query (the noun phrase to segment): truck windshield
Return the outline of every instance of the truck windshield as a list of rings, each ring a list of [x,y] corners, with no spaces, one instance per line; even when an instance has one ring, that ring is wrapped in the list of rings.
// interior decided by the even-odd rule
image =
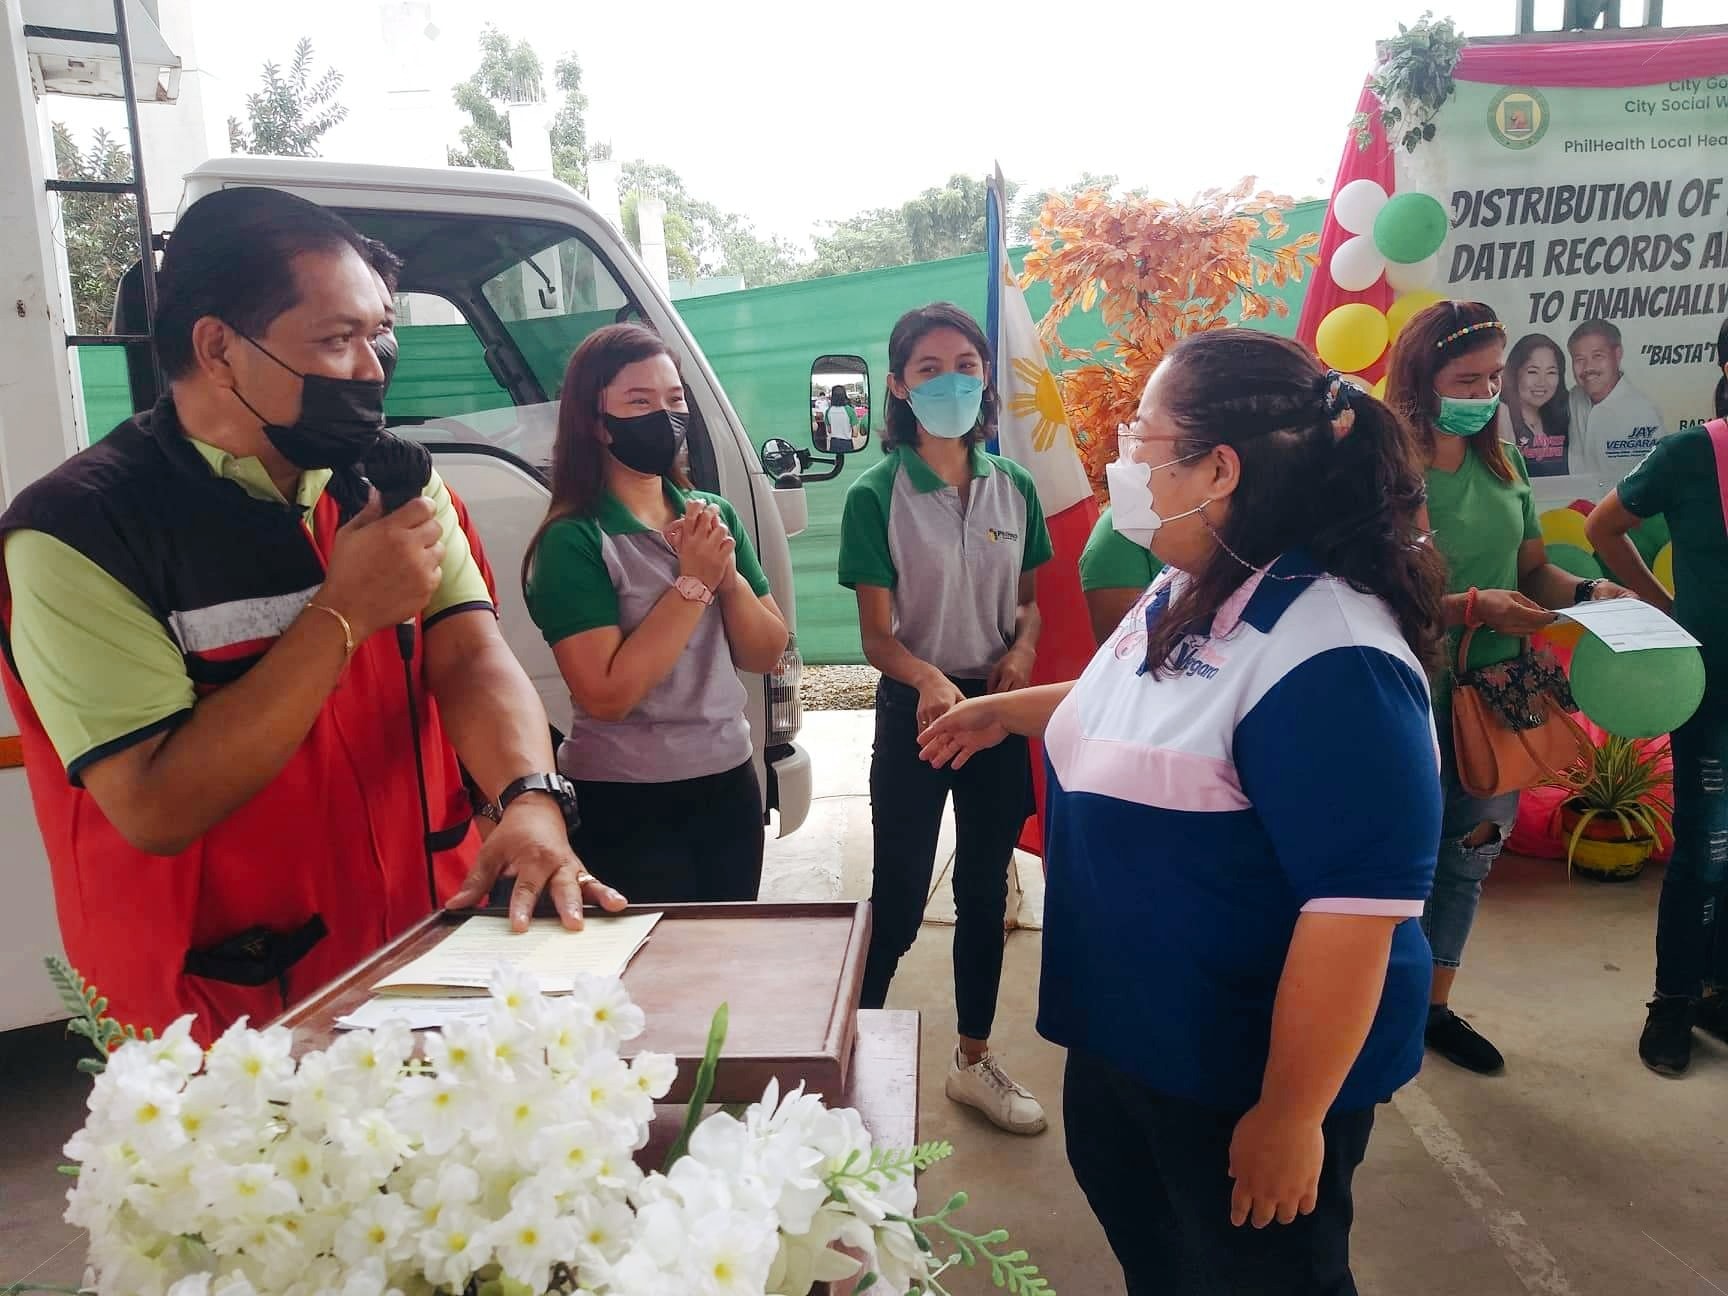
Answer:
[[[404,261],[396,298],[399,359],[385,410],[392,425],[427,442],[479,443],[507,451],[536,469],[547,469],[556,428],[556,399],[570,354],[593,330],[642,313],[603,255],[566,225],[458,214],[349,210],[340,213],[365,235],[382,241]]]

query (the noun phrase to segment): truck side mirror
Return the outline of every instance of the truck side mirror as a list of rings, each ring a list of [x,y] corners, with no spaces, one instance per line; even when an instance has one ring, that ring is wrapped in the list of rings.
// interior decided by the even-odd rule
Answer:
[[[812,444],[816,452],[841,456],[864,449],[869,443],[870,415],[870,388],[868,367],[861,357],[853,355],[822,355],[813,362],[810,373],[810,408]]]

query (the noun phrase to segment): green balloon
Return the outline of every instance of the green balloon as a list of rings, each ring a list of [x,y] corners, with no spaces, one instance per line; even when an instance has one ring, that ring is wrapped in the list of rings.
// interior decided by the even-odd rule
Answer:
[[[1628,536],[1647,565],[1653,566],[1657,555],[1670,541],[1672,537],[1664,516],[1659,514],[1647,519]]]
[[[1437,252],[1444,243],[1450,225],[1446,209],[1436,198],[1424,193],[1411,192],[1396,194],[1382,207],[1374,222],[1373,235],[1376,248],[1387,261],[1399,264],[1411,264],[1422,261]]]
[[[1577,546],[1565,543],[1554,543],[1546,546],[1548,562],[1581,579],[1599,579],[1602,575],[1602,568],[1595,556]]]
[[[1569,674],[1573,695],[1586,716],[1609,733],[1630,738],[1648,738],[1670,733],[1691,718],[1704,696],[1705,670],[1698,648],[1684,647],[1616,653],[1594,634],[1585,634],[1573,653]]]

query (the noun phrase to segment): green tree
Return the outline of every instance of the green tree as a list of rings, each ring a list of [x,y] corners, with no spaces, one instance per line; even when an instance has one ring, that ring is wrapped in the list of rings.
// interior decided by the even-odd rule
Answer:
[[[814,239],[816,258],[802,269],[800,277],[811,278],[928,261],[980,252],[986,249],[987,187],[983,179],[956,173],[945,185],[928,189],[899,206],[872,209],[831,225]],[[1019,186],[1008,184],[1007,202],[1013,204]]]
[[[668,265],[687,277],[699,275],[739,276],[751,287],[780,283],[798,276],[801,264],[795,247],[781,239],[759,235],[746,218],[691,196],[681,176],[666,165],[639,160],[624,163],[620,169],[621,208],[627,237],[640,251],[639,234],[634,215],[638,196],[656,196],[666,203],[666,238]]]
[[[814,236],[815,257],[801,272],[800,278],[819,278],[912,263],[914,256],[902,208],[876,208],[829,225],[826,232]]]
[[[542,60],[526,39],[513,39],[488,23],[480,37],[481,64],[470,77],[453,88],[454,102],[470,119],[460,130],[460,145],[447,148],[447,165],[513,170],[509,150],[513,142],[507,105],[538,102],[545,93]],[[582,89],[582,67],[576,54],[567,51],[554,66],[552,83],[560,101],[550,126],[553,176],[583,193],[587,192],[589,153],[586,124],[587,97]]]
[[[956,173],[944,186],[931,188],[904,204],[901,210],[914,262],[923,262],[980,252],[986,249],[987,185],[982,179]],[[1015,186],[1010,185],[1007,200],[1013,202]]]
[[[263,89],[246,97],[248,126],[232,115],[228,120],[229,145],[235,152],[316,158],[318,140],[347,117],[349,109],[334,100],[344,78],[334,67],[312,81],[313,48],[309,38],[302,38],[297,44],[286,76],[277,64],[266,61],[262,71]]]
[[[120,278],[140,258],[135,200],[128,195],[68,194],[61,197],[61,215],[72,293],[73,329],[81,334],[107,333]],[[95,131],[89,148],[81,151],[66,125],[55,121],[52,128],[57,174],[60,179],[94,181],[124,181],[131,178],[131,157],[128,149],[102,129]]]
[[[542,84],[542,66],[538,56],[526,40],[515,40],[488,23],[480,36],[481,62],[475,73],[452,89],[456,106],[470,116],[470,121],[460,129],[461,147],[447,147],[447,163],[452,166],[479,167],[502,170],[512,169],[508,151],[511,141],[509,114],[499,106],[512,101],[523,102],[539,97]]]
[[[589,152],[585,117],[588,101],[582,89],[582,68],[575,53],[566,53],[558,60],[554,70],[554,85],[563,98],[551,125],[553,171],[556,178],[583,193],[587,193]]]

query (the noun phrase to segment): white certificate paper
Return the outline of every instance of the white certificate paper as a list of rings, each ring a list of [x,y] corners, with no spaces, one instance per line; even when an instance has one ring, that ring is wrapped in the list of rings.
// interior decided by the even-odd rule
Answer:
[[[1588,602],[1558,611],[1559,616],[1577,623],[1599,638],[1614,652],[1620,653],[1662,648],[1699,647],[1699,642],[1670,617],[1653,606],[1636,598],[1616,598]]]

